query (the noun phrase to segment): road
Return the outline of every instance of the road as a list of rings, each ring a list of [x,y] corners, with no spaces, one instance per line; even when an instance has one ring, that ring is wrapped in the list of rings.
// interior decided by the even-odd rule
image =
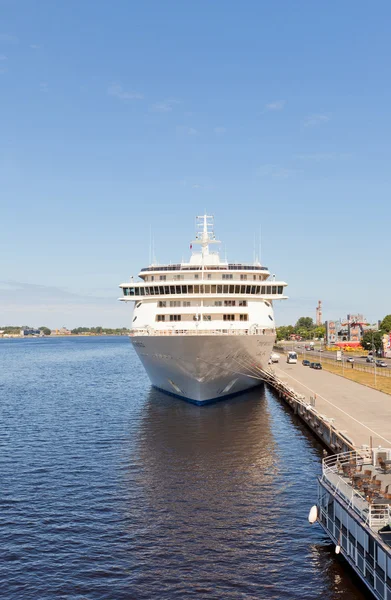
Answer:
[[[296,342],[291,344],[287,342],[283,342],[281,343],[286,351],[290,350],[295,349],[298,354],[300,354],[301,358],[308,358],[311,362],[318,361],[320,356],[334,360],[336,360],[336,352],[329,351],[325,351],[319,352],[321,346],[317,345],[313,351],[305,351],[305,346],[308,346],[308,342]],[[369,367],[373,366],[372,364],[366,362],[366,356],[350,355],[354,357],[354,362],[363,364]],[[387,363],[389,369],[391,367],[391,359],[380,359]],[[348,354],[343,356],[345,362],[347,362]]]
[[[382,446],[391,447],[391,433],[390,429],[391,417],[391,396],[326,371],[310,369],[302,366],[300,362],[294,365],[281,361],[280,363],[272,365],[272,369],[278,377],[284,381],[297,392],[305,396],[308,401],[316,396],[315,407],[318,412],[333,420],[333,425],[339,430],[346,433],[355,445],[370,444],[371,437],[373,447],[380,445]]]

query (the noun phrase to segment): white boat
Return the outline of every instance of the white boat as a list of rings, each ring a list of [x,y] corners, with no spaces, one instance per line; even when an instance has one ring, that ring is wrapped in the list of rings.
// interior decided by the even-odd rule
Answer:
[[[202,404],[244,391],[259,384],[262,379],[262,371],[266,369],[275,339],[275,327],[273,307],[273,300],[288,298],[284,295],[285,281],[279,281],[257,260],[252,264],[231,263],[220,259],[219,253],[210,251],[210,245],[219,243],[213,232],[213,217],[205,215],[197,218],[197,231],[195,240],[190,245],[192,252],[189,263],[164,265],[152,264],[139,272],[139,280],[122,283],[123,296],[119,300],[134,304],[130,339],[153,385],[158,388],[196,403]],[[193,250],[193,246],[200,246],[200,250]]]

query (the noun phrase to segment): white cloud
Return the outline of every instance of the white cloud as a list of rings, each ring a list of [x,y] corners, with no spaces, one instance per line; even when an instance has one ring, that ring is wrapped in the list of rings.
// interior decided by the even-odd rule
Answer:
[[[6,43],[15,44],[19,41],[17,37],[13,35],[3,33],[1,34],[0,32],[0,43]]]
[[[192,136],[196,136],[198,135],[198,131],[195,128],[186,126],[179,126],[181,127],[177,127],[177,133],[184,135]]]
[[[307,160],[317,162],[333,160],[344,160],[352,157],[351,153],[343,153],[331,152],[329,153],[318,153],[298,154],[294,156],[295,159],[302,160]]]
[[[43,92],[45,93],[49,91],[49,86],[47,82],[42,82],[39,87],[40,87],[41,92]]]
[[[32,49],[39,49],[41,46],[37,44],[31,44],[30,47]]]
[[[214,133],[217,135],[221,135],[225,134],[227,130],[226,129],[225,127],[215,127],[214,129]]]
[[[151,108],[152,112],[166,113],[172,111],[175,105],[180,104],[180,101],[176,99],[169,99],[153,104]]]
[[[330,121],[330,117],[328,115],[322,114],[314,114],[306,117],[304,121],[304,126],[308,127],[309,126],[316,126],[327,122]]]
[[[284,179],[293,176],[298,172],[295,169],[282,167],[278,165],[268,164],[259,166],[257,170],[257,175],[261,177],[267,177]]]
[[[124,90],[120,84],[116,83],[109,84],[107,91],[108,95],[115,97],[121,100],[139,100],[145,98],[141,93],[132,91],[128,91]]]
[[[266,104],[265,109],[268,111],[276,111],[281,110],[284,108],[285,104],[285,100],[277,100]]]

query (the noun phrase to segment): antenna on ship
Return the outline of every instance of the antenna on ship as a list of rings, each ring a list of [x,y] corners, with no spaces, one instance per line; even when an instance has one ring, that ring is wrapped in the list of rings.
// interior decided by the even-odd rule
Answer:
[[[221,242],[216,239],[213,228],[214,222],[214,216],[205,214],[196,217],[196,224],[198,229],[196,232],[196,236],[192,243],[196,244],[201,245],[202,264],[204,264],[204,259],[209,253],[209,244],[216,244]]]

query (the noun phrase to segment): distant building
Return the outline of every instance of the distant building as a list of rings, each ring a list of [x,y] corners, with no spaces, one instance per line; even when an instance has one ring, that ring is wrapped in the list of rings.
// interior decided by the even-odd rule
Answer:
[[[59,329],[54,329],[56,330],[52,331],[52,335],[71,335],[72,333],[71,331],[64,327],[63,327]]]
[[[20,335],[23,336],[39,336],[41,335],[41,331],[38,329],[27,328],[25,329],[21,329],[20,331]]]
[[[322,324],[322,302],[320,299],[316,308],[316,324],[317,326],[321,326]]]
[[[326,335],[325,337],[327,346],[338,345],[342,346],[346,345],[355,346],[359,346],[361,342],[365,330],[372,328],[366,321],[362,314],[348,314],[346,319],[341,319],[334,321],[325,321]]]

